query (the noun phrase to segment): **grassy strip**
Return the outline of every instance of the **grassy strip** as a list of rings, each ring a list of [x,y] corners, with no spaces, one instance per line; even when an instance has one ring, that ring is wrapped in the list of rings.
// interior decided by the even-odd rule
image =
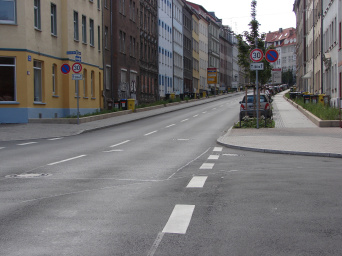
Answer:
[[[322,120],[339,120],[339,109],[335,108],[325,105],[318,103],[304,103],[304,99],[302,98],[297,99],[293,100],[294,102],[310,112],[314,115]],[[286,97],[289,98],[289,93],[288,94],[287,92]]]

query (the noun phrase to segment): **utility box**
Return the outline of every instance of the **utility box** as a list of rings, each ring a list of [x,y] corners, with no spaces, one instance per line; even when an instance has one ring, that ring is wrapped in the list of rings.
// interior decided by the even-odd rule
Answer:
[[[128,99],[127,102],[128,106],[128,110],[133,110],[134,112],[135,108],[135,99]]]
[[[324,98],[325,94],[319,94],[318,97],[318,102],[323,105],[324,105]]]
[[[121,99],[120,101],[120,105],[122,110],[127,110],[127,100],[125,99]]]
[[[175,99],[175,94],[173,93],[170,94],[170,99]]]

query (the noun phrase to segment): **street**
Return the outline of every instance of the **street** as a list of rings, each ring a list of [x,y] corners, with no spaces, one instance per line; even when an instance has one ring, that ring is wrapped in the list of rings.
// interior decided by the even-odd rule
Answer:
[[[331,158],[266,154],[224,148],[216,143],[217,138],[227,131],[238,118],[240,95],[186,109],[76,136],[24,141],[1,142],[0,147],[0,254],[8,256],[33,255],[223,255],[341,255],[342,217],[341,160]]]

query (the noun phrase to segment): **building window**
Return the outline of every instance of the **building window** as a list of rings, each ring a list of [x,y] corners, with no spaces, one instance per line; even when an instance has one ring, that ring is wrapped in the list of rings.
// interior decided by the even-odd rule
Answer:
[[[57,9],[55,4],[51,4],[51,34],[55,36],[57,35]]]
[[[0,0],[0,24],[16,24],[16,0]]]
[[[94,46],[94,22],[91,18],[89,21],[90,40],[90,45],[93,46]]]
[[[53,95],[56,95],[57,93],[57,79],[56,74],[57,70],[57,66],[58,65],[54,64],[52,66],[52,91]]]
[[[108,49],[108,28],[109,27],[105,26],[104,41],[105,39],[105,49]]]
[[[126,35],[123,31],[119,31],[119,37],[120,45],[119,43],[120,47],[120,52],[125,53],[125,35]]]
[[[86,28],[86,16],[82,15],[82,43],[85,43],[86,45],[87,41],[87,37],[86,33],[87,35]]]
[[[119,0],[119,12],[124,15],[125,15],[125,0]]]
[[[98,26],[98,51],[102,50],[101,49],[101,37],[100,30],[100,26]]]
[[[90,86],[92,87],[90,87],[91,93],[91,97],[94,98],[95,97],[94,88],[94,71],[91,71],[91,81],[89,82],[91,82]]]
[[[41,28],[41,13],[40,4],[40,0],[34,0],[34,26],[35,28],[40,30]]]
[[[16,78],[15,71],[16,73],[15,59],[14,57],[0,57],[0,102],[3,101],[16,101],[16,83],[15,76]]]
[[[106,83],[105,85],[107,90],[108,88],[108,91],[111,87],[111,67],[110,65],[106,65],[106,68],[105,77],[106,75],[105,79],[105,83]]]
[[[86,98],[88,94],[87,89],[88,85],[87,87],[87,69],[84,69],[83,74],[83,97]]]
[[[42,102],[42,62],[35,60],[34,61],[34,102]]]
[[[74,22],[74,40],[79,41],[79,29],[78,16],[78,12],[74,11],[74,16],[73,14]]]
[[[100,10],[100,0],[97,0],[97,9]]]
[[[104,0],[104,7],[107,8],[108,8],[107,0]]]

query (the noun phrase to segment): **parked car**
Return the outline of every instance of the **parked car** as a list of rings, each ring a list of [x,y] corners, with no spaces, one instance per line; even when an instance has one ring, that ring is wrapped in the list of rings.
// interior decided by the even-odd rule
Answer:
[[[246,114],[250,117],[252,117],[256,116],[256,99],[257,97],[252,94],[248,94],[247,97],[247,104],[246,101],[246,96],[244,96],[242,101],[238,102],[240,103],[240,119],[242,119]],[[272,100],[265,94],[260,94],[260,109],[259,107],[260,112],[260,116],[263,115],[267,118],[271,118],[273,114],[272,112],[272,108],[271,104]]]

